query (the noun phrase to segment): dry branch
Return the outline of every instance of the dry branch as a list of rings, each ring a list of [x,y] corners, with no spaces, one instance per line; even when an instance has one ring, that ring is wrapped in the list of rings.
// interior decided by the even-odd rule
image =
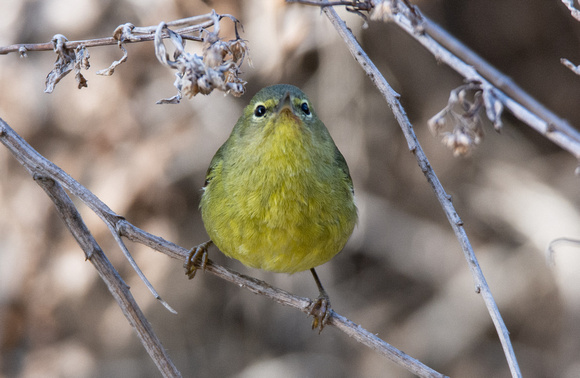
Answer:
[[[154,40],[154,34],[157,26],[141,27],[137,27],[129,23],[118,26],[115,30],[113,37],[109,37],[75,41],[66,41],[64,45],[65,49],[74,49],[81,45],[88,48],[102,46],[108,46],[118,44],[120,40],[125,43],[135,43]],[[181,34],[183,38],[198,41],[202,41],[201,36],[190,35],[193,33],[199,33],[203,30],[213,25],[214,19],[211,17],[212,13],[166,22],[169,27],[181,28],[175,31]],[[40,51],[48,51],[53,50],[53,43],[51,39],[51,42],[41,43],[14,44],[8,46],[0,47],[0,54],[6,54],[14,52],[18,52],[22,57],[26,57],[27,52]],[[183,26],[194,24],[196,25],[184,27]]]
[[[247,51],[246,45],[239,35],[238,30],[239,21],[229,14],[220,15],[213,11],[207,14],[168,22],[161,22],[158,26],[137,27],[129,23],[119,25],[115,30],[112,37],[80,41],[70,41],[62,34],[54,35],[50,43],[28,44],[16,44],[0,48],[0,54],[7,54],[11,52],[19,52],[22,57],[26,57],[28,51],[40,51],[53,50],[58,57],[51,72],[47,75],[45,92],[51,93],[58,82],[74,69],[79,89],[87,86],[87,81],[81,73],[81,68],[89,69],[89,47],[117,44],[124,54],[107,68],[97,71],[98,75],[111,76],[117,67],[128,59],[128,53],[123,44],[155,40],[155,49],[157,57],[162,64],[177,70],[177,79],[174,84],[178,90],[178,94],[169,99],[161,100],[157,103],[179,103],[183,93],[190,98],[198,93],[209,94],[215,89],[238,96],[244,94],[246,82],[238,76]],[[224,41],[219,37],[220,21],[224,18],[230,19],[234,23],[236,36],[234,40]],[[185,40],[192,40],[204,43],[204,55],[200,56],[184,51]],[[176,50],[175,61],[169,61],[162,39],[170,38]],[[170,27],[178,28],[174,32]]]
[[[570,10],[571,14],[576,20],[580,21],[580,10],[577,9],[574,5],[574,1],[572,0],[561,0],[564,5]]]
[[[361,14],[366,18],[362,12],[368,12],[370,19],[388,22],[393,22],[427,49],[438,61],[446,64],[464,77],[467,83],[477,83],[484,96],[493,99],[486,102],[486,114],[497,128],[498,118],[505,107],[518,119],[535,130],[548,139],[570,153],[580,162],[580,132],[572,127],[568,122],[552,112],[528,94],[508,77],[497,70],[474,52],[421,13],[417,7],[410,4],[408,0],[367,0],[337,1],[287,0],[287,2],[298,3],[326,8],[333,5],[345,5],[346,9]],[[578,12],[573,6],[572,0],[562,0],[569,8],[574,16]],[[502,104],[502,109],[496,108],[498,100]],[[576,66],[570,63],[571,68]]]
[[[82,201],[106,223],[122,249],[126,249],[119,236],[123,236],[134,242],[138,242],[174,258],[185,261],[189,251],[159,237],[150,234],[136,227],[114,212],[96,196],[61,169],[38,153],[7,124],[0,117],[0,140],[46,191],[57,207],[62,218],[90,261],[94,264],[127,318],[139,336],[144,346],[164,376],[176,376],[180,375],[163,349],[160,343],[132,297],[128,288],[114,269],[82,221],[80,215],[64,191],[63,187]],[[333,311],[328,322],[355,340],[379,352],[394,362],[421,377],[444,377],[444,376],[392,346],[371,333],[342,316]],[[313,301],[307,298],[299,297],[254,278],[243,275],[208,261],[206,271],[257,294],[262,295],[284,305],[296,308],[309,315]]]
[[[580,21],[580,10],[577,9],[574,5],[574,1],[572,0],[561,0],[564,5],[568,8],[571,13],[572,17],[576,19],[578,21]],[[569,60],[564,58],[563,57],[560,61],[562,64],[568,68],[577,75],[580,75],[580,65],[576,65]]]
[[[475,281],[476,292],[481,294],[498,333],[511,373],[513,377],[522,377],[509,336],[509,333],[501,316],[465,231],[463,224],[452,203],[451,198],[445,191],[429,162],[415,134],[412,126],[399,100],[399,95],[392,88],[362,48],[350,30],[332,7],[326,6],[322,9],[341,37],[342,37],[354,58],[361,66],[386,100],[402,130],[408,144],[409,149],[415,156],[419,166],[426,177],[442,207],[463,251]],[[418,10],[407,8],[406,12],[396,13],[401,19],[411,15],[418,15]],[[414,25],[413,21],[406,19],[409,25]],[[397,2],[400,7],[407,6],[401,2]]]
[[[361,48],[344,23],[330,6],[335,5],[345,5],[349,10],[357,12],[369,12],[371,18],[394,22],[425,47],[440,61],[446,63],[465,78],[468,86],[472,85],[481,95],[481,105],[485,106],[487,115],[494,124],[501,126],[501,115],[503,108],[508,109],[519,119],[576,157],[580,160],[580,134],[566,122],[541,105],[509,79],[420,13],[418,9],[401,0],[368,0],[364,1],[335,1],[331,2],[295,1],[324,7],[325,12],[345,40],[354,57],[361,65],[387,100],[406,137],[409,149],[415,154],[418,163],[439,200],[458,239],[475,279],[477,292],[481,293],[497,330],[513,376],[521,376],[507,330],[476,259],[462,223],[445,191],[431,167],[398,100],[399,95],[392,89]],[[26,157],[16,150],[11,150],[21,162],[33,175],[55,202],[64,203],[68,201],[52,193],[51,187],[58,187],[60,183],[73,194],[79,198],[105,221],[123,248],[119,235],[143,244],[177,259],[184,259],[187,255],[187,250],[137,228],[113,212],[90,192],[53,164],[39,155],[0,120],[0,138],[9,148],[20,145],[28,148],[36,154]],[[210,14],[196,17],[194,21],[201,23],[187,31],[200,34],[196,36],[182,34],[182,29],[176,30],[173,36],[163,25],[144,28],[122,25],[116,30],[116,37],[97,40],[69,42],[62,40],[61,45],[67,49],[117,44],[123,50],[122,43],[153,40],[156,29],[162,38],[171,38],[176,48],[183,45],[179,38],[203,41],[202,32],[214,22]],[[339,315],[333,312],[330,322],[350,336],[371,347],[420,376],[442,376]],[[311,303],[310,299],[297,297],[253,278],[242,275],[209,262],[206,270],[215,275],[286,305],[294,307],[306,313]],[[57,43],[50,42],[45,44],[24,44],[0,47],[0,54],[17,51],[24,55],[27,51],[54,50]],[[158,51],[158,57],[168,65],[175,65],[176,61],[170,61],[164,51]],[[85,236],[90,241],[88,230],[81,232],[80,237],[71,229],[82,247]],[[82,249],[93,254],[101,249],[94,245]],[[179,20],[166,25],[179,28]],[[573,5],[572,1],[561,0],[567,5]],[[62,215],[66,222],[69,217],[76,218],[70,215]],[[112,72],[118,62],[107,71]],[[139,32],[146,34],[134,36]]]
[[[80,214],[61,184],[71,191],[88,191],[56,166],[39,154],[0,118],[0,139],[15,157],[28,171],[54,203],[60,216],[75,239],[84,252],[87,260],[91,262],[117,302],[123,313],[137,334],[146,350],[164,377],[180,377],[181,375],[169,357],[145,316],[134,299],[127,285],[114,268],[84,223]],[[108,207],[94,204],[112,219],[122,219],[112,212]],[[57,178],[58,176],[68,178],[68,185]],[[97,199],[90,191],[88,197]]]
[[[535,130],[546,138],[570,153],[578,160],[580,160],[580,133],[566,121],[545,107],[526,92],[508,77],[496,69],[463,44],[423,15],[425,34],[418,35],[411,22],[401,17],[395,18],[395,22],[410,35],[416,39],[434,55],[438,60],[448,65],[462,76],[469,82],[480,82],[481,86],[492,92],[505,108],[521,121]]]

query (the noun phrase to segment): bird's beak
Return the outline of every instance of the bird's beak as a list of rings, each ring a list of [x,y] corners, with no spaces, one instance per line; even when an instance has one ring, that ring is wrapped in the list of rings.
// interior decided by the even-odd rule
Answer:
[[[293,114],[291,99],[290,93],[286,92],[284,96],[280,101],[276,108],[276,113],[279,114],[283,111],[281,110],[287,109],[291,111]]]

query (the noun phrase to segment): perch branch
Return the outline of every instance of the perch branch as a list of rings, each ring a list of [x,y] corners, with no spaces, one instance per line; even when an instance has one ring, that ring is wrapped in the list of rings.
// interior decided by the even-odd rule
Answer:
[[[42,156],[25,141],[6,123],[0,118],[0,140],[12,153],[16,158],[41,184],[46,183],[46,187],[63,187],[83,202],[105,222],[113,234],[125,237],[131,241],[140,243],[174,258],[184,261],[189,251],[159,237],[150,234],[134,226],[125,219],[115,213],[104,203],[91,192],[54,164]],[[394,362],[421,377],[444,377],[444,376],[415,359],[400,351],[366,330],[333,311],[328,323],[333,325],[355,340],[379,352]],[[257,294],[262,295],[284,305],[296,308],[308,315],[313,300],[296,296],[254,278],[243,275],[208,261],[206,271]],[[74,224],[78,226],[71,231],[93,264],[99,263],[111,270],[110,264],[106,265],[102,261],[104,255],[84,225],[78,213],[68,198],[54,201],[66,224]],[[119,294],[130,295],[129,291],[116,272],[112,271],[117,280],[106,280],[116,299]],[[127,305],[121,304],[121,308],[133,326],[133,313],[140,311],[132,298]],[[167,376],[179,376],[179,371],[169,368],[173,365],[169,362],[166,370],[160,370]],[[152,357],[159,367],[159,358],[164,356],[160,343]],[[134,328],[149,352],[150,345],[144,341],[145,336],[141,334],[148,329]],[[70,208],[68,213],[59,210],[66,207]],[[51,189],[49,194],[53,200],[55,198]]]
[[[411,124],[399,100],[399,96],[392,88],[362,48],[350,30],[332,7],[323,7],[324,12],[345,42],[355,60],[359,63],[386,100],[402,130],[407,141],[409,150],[414,153],[418,164],[430,184],[446,215],[463,251],[475,281],[476,292],[481,294],[495,326],[505,353],[512,376],[521,378],[521,374],[509,336],[509,333],[504,323],[467,236],[461,220],[452,204],[451,197],[447,194],[431,166],[423,150],[418,141]]]
[[[146,350],[164,377],[181,377],[181,375],[167,354],[148,321],[136,302],[127,285],[114,268],[84,223],[81,216],[72,201],[58,181],[48,170],[59,169],[46,160],[33,149],[0,118],[0,139],[16,158],[28,171],[49,197],[55,205],[59,215],[85,254],[87,260],[91,262],[104,282],[130,324],[136,332]],[[79,183],[78,188],[82,188]]]
[[[397,364],[420,377],[442,377],[443,375],[426,366],[417,360],[409,356],[343,316],[332,311],[328,324],[335,326],[347,335],[363,345],[375,350]],[[204,270],[213,274],[240,287],[244,288],[256,294],[262,295],[280,304],[295,308],[308,315],[310,314],[310,308],[313,303],[311,299],[296,296],[283,290],[273,287],[265,282],[236,272],[230,269],[217,265],[209,259]],[[119,224],[119,232],[133,242],[140,243],[178,259],[186,259],[190,251],[137,228],[125,220],[121,220]]]

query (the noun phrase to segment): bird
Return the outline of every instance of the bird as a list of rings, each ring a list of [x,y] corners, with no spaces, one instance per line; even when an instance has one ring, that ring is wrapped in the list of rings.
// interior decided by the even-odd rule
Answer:
[[[208,258],[207,250],[212,243],[223,253],[249,267],[289,274],[310,270],[319,291],[318,299],[312,302],[309,312],[314,317],[312,328],[322,330],[329,320],[331,312],[330,300],[314,268],[329,261],[343,249],[354,229],[358,218],[352,181],[347,163],[324,124],[318,117],[311,102],[299,88],[288,84],[278,84],[261,89],[245,108],[227,140],[216,152],[207,171],[200,206],[204,226],[211,240],[192,248],[184,265],[189,279],[193,278],[198,269],[204,269]]]

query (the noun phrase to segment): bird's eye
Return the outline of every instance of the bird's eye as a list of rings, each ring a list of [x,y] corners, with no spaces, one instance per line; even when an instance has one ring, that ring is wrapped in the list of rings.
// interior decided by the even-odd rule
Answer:
[[[307,102],[303,102],[301,105],[301,110],[305,113],[303,114],[310,115],[310,110]]]
[[[259,105],[255,108],[254,115],[257,117],[262,117],[266,114],[266,110],[265,106],[261,105]]]

